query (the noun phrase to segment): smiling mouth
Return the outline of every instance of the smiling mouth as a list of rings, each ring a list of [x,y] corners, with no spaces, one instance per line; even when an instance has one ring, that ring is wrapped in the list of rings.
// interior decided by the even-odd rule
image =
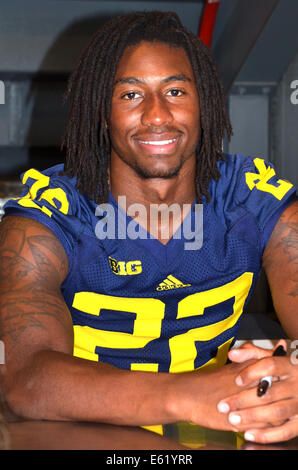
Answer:
[[[176,150],[179,141],[179,137],[169,138],[168,139],[164,138],[161,140],[150,140],[136,139],[137,144],[142,147],[143,150],[152,155],[169,155],[173,154]]]
[[[163,146],[168,145],[177,141],[178,138],[173,138],[173,139],[157,141],[152,141],[138,140],[139,143],[149,145],[159,146]]]

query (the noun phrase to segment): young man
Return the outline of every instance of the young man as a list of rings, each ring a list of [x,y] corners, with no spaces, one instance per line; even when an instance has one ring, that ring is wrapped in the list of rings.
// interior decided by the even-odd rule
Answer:
[[[5,343],[6,363],[2,371],[3,393],[10,408],[18,415],[34,419],[98,421],[120,424],[145,425],[187,421],[218,429],[245,430],[247,438],[260,442],[272,442],[296,436],[298,431],[297,367],[287,358],[267,357],[270,353],[254,348],[229,353],[232,363],[226,364],[228,352],[236,338],[241,314],[255,285],[262,263],[266,271],[277,312],[284,328],[291,338],[298,337],[297,306],[297,205],[294,185],[277,177],[271,165],[259,158],[221,154],[224,134],[231,135],[231,127],[225,109],[225,100],[214,62],[207,48],[183,27],[174,13],[150,12],[121,16],[109,22],[95,35],[70,78],[68,93],[72,98],[70,115],[63,143],[67,151],[65,169],[60,165],[42,172],[28,170],[22,177],[27,188],[22,196],[7,203],[1,227],[1,339]],[[262,398],[256,396],[256,383],[265,374],[280,377]],[[152,207],[163,209],[157,216]]]

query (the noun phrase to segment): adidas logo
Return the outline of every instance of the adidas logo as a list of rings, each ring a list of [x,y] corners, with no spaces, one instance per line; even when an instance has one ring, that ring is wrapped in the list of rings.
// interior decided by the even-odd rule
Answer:
[[[178,288],[191,286],[191,284],[184,284],[179,280],[172,275],[169,275],[164,281],[160,283],[156,289],[158,291],[168,290],[172,289],[176,289]]]

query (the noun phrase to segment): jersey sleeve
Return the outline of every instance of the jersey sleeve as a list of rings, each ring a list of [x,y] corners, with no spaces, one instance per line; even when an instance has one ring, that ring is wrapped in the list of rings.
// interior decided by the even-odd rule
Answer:
[[[260,248],[263,251],[270,237],[276,223],[278,219],[284,210],[297,199],[296,188],[292,183],[284,179],[280,179],[277,175],[273,165],[261,158],[240,157],[240,170],[236,172],[236,176],[234,180],[234,187],[232,184],[232,196],[235,208],[240,208],[247,213],[252,215],[258,228],[260,236]],[[247,229],[249,232],[250,228],[248,225]]]
[[[4,217],[7,215],[14,215],[28,217],[46,226],[55,234],[62,244],[69,258],[69,256],[80,234],[82,225],[80,215],[79,193],[75,188],[75,182],[66,176],[60,176],[59,172],[63,169],[63,165],[56,165],[56,166],[42,172],[35,169],[29,169],[20,177],[25,188],[23,192],[20,196],[7,201],[3,208],[4,212]]]

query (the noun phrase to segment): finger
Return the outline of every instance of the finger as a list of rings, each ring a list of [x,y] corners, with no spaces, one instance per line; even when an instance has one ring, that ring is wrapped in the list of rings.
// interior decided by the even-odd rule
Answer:
[[[254,345],[249,345],[251,346],[248,346],[230,350],[228,354],[229,359],[233,362],[239,363],[244,362],[251,359],[260,359],[264,357],[270,356],[272,355],[272,351],[271,350],[267,350],[255,347]]]
[[[228,354],[229,359],[233,362],[244,362],[251,359],[259,359],[270,356],[274,353],[272,349],[267,349],[258,347],[251,343],[245,343],[239,348],[235,348],[230,350]],[[287,349],[287,345],[286,340],[280,339],[274,348],[274,351],[281,344],[286,351]]]
[[[245,342],[247,343],[243,343],[240,347],[242,349],[246,348],[247,349],[252,349],[257,347],[251,342]]]
[[[254,427],[258,428],[260,427],[279,426],[291,418],[297,410],[297,400],[291,399],[286,399],[263,406],[260,406],[239,411],[229,413],[228,418],[229,423],[236,427],[239,431]]]
[[[266,394],[260,397],[257,394],[257,387],[253,387],[248,389],[245,389],[236,394],[234,394],[220,401],[217,406],[218,411],[222,413],[229,413],[229,412],[241,410],[258,406],[262,406],[280,400],[284,400],[288,399],[293,398],[293,391],[291,387],[290,389],[285,381],[280,381],[275,383],[267,390]]]
[[[268,376],[279,377],[279,379],[284,379],[289,377],[291,368],[290,362],[289,358],[285,357],[274,357],[270,356],[259,360],[241,370],[240,374],[236,377],[235,381],[238,386],[246,386],[250,384],[254,383],[264,376]]]
[[[286,441],[292,439],[297,436],[298,432],[298,416],[297,416],[280,426],[261,429],[253,429],[247,430],[244,434],[244,438],[249,441],[264,444],[280,442]]]

